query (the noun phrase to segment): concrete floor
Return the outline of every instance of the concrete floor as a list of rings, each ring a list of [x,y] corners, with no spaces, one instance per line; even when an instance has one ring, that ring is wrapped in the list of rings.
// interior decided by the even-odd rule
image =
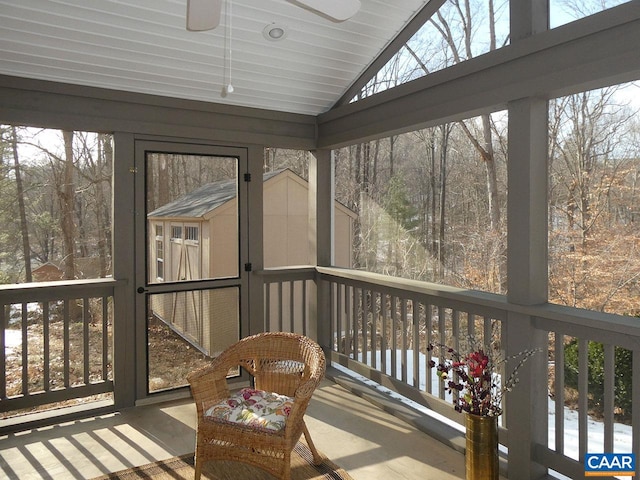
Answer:
[[[0,437],[0,478],[23,480],[40,479],[54,480],[75,479],[88,479],[107,473],[194,451],[195,407],[189,399],[134,408],[121,412]],[[464,456],[351,393],[329,380],[324,380],[314,396],[307,412],[306,421],[316,446],[334,462],[348,471],[355,480],[393,479],[412,480],[437,480],[464,479]]]

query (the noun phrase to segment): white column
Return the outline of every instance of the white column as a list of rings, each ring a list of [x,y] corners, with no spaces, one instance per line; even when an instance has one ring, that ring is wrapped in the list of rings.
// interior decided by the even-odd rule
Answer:
[[[548,297],[547,218],[547,185],[548,181],[547,162],[548,137],[547,130],[548,105],[546,100],[528,98],[509,103],[508,168],[508,213],[507,224],[508,238],[507,261],[508,295],[509,302],[525,305],[533,305],[547,302]]]
[[[320,266],[331,266],[334,262],[334,189],[334,159],[332,150],[318,150],[312,152],[309,164],[309,235],[311,258],[311,262]]]
[[[548,297],[547,197],[548,185],[547,157],[548,143],[548,101],[540,98],[524,98],[509,103],[508,174],[508,238],[507,263],[508,301],[515,304],[530,305],[545,303]],[[538,347],[544,350],[530,359],[519,372],[520,383],[508,395],[505,415],[509,432],[508,478],[530,480],[543,477],[546,473],[545,467],[533,461],[532,456],[535,444],[547,445],[548,430],[547,399],[547,339],[545,333],[533,328],[532,318],[527,315],[513,313],[508,315],[506,327],[503,332],[506,338],[506,352],[508,356]],[[521,40],[548,29],[548,0],[523,0],[510,3],[511,43],[516,44]]]
[[[113,351],[114,401],[116,409],[135,406],[136,394],[136,368],[141,354],[136,352],[136,336],[135,283],[135,263],[134,259],[135,231],[134,187],[135,175],[133,135],[118,132],[114,134],[113,180],[112,210],[113,214],[112,242],[114,263],[113,268],[114,279],[124,282],[116,288],[114,299]]]
[[[312,152],[309,163],[309,225],[310,261],[317,266],[331,266],[334,262],[334,162],[332,150],[318,150]],[[330,316],[331,302],[329,285],[325,282],[316,281],[316,292],[310,292],[309,332],[317,331],[317,340],[327,354],[330,346],[331,337],[330,324]]]
[[[527,98],[510,103],[509,108],[508,212],[508,253],[507,264],[508,302],[524,305],[546,303],[548,286],[547,257],[547,100]],[[507,408],[505,414],[509,436],[508,477],[526,480],[539,478],[546,472],[543,466],[532,461],[532,454],[535,444],[546,445],[548,433],[547,396],[547,356],[546,347],[548,343],[545,332],[534,329],[531,317],[523,314],[509,313],[503,334],[506,338],[506,349],[508,357],[529,349],[541,348],[542,352],[531,358],[519,372],[520,383],[507,396]],[[507,363],[507,375],[513,366]]]

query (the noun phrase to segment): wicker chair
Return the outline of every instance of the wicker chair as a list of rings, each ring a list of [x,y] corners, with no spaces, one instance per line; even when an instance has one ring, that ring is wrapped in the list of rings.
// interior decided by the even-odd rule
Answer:
[[[272,332],[246,337],[230,347],[212,361],[210,365],[191,373],[188,377],[197,410],[197,428],[195,462],[195,479],[199,480],[204,462],[211,460],[231,460],[250,464],[260,468],[284,480],[290,480],[290,465],[291,453],[302,434],[304,434],[316,464],[321,464],[321,458],[313,444],[303,418],[311,396],[325,373],[325,356],[319,345],[307,337],[290,333]],[[241,366],[252,375],[255,383],[253,389],[244,389],[239,393],[230,392],[226,380],[228,373]],[[263,406],[261,395],[267,395],[268,414],[264,415],[252,412],[253,406]]]

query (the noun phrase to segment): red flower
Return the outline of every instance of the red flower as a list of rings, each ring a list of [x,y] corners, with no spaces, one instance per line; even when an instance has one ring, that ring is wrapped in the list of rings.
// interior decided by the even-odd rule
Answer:
[[[469,369],[469,375],[475,378],[479,378],[483,377],[487,368],[489,364],[489,359],[487,355],[481,350],[479,351],[473,352],[467,355],[467,365]]]
[[[485,416],[496,416],[502,413],[502,398],[517,382],[516,373],[526,360],[539,350],[526,351],[510,358],[520,357],[520,361],[513,370],[510,376],[502,379],[497,368],[507,360],[500,352],[496,355],[490,347],[488,353],[471,338],[472,351],[464,355],[452,348],[445,345],[429,344],[427,351],[439,350],[443,357],[449,357],[440,363],[429,359],[429,367],[434,368],[446,391],[453,395],[453,402],[456,411]]]

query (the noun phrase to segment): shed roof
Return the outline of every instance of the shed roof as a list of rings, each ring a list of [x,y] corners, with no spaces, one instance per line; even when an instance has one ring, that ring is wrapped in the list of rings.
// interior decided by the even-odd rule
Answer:
[[[224,181],[213,182],[200,187],[185,195],[156,209],[148,214],[148,218],[166,217],[199,218],[203,217],[208,213],[236,197],[237,193],[237,185],[235,180],[222,180]],[[264,182],[286,171],[292,171],[288,169],[281,169],[266,173],[262,176]]]

